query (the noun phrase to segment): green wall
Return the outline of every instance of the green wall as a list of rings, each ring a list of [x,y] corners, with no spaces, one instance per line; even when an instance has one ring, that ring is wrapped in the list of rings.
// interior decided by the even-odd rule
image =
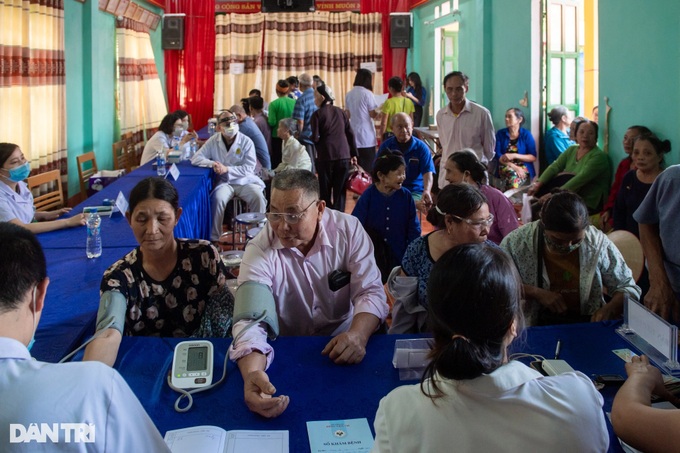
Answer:
[[[80,192],[76,156],[94,150],[99,169],[113,169],[111,146],[118,139],[115,135],[117,125],[115,115],[115,19],[113,15],[99,11],[97,1],[81,3],[71,0],[66,0],[64,4],[65,30],[66,102],[68,162],[68,191],[69,199]],[[164,56],[161,47],[161,26],[156,31],[152,31],[150,35],[157,67],[165,93],[164,74]],[[162,10],[144,2],[137,3],[158,14],[162,14]]]
[[[531,0],[494,1],[490,0],[460,0],[460,8],[458,41],[459,55],[459,69],[471,77],[468,98],[485,106],[490,110],[497,128],[504,127],[504,112],[511,107],[520,107],[518,102],[530,88],[531,72],[530,60],[531,32]],[[414,41],[407,60],[407,72],[414,71],[418,72],[429,90],[434,83],[435,65],[441,64],[438,55],[434,55],[435,28],[445,26],[455,22],[451,15],[434,20],[434,9],[445,1],[428,2],[414,10]],[[527,108],[522,108],[530,123],[530,113]],[[435,20],[430,24],[424,23]]]
[[[661,138],[671,140],[672,150],[665,160],[667,165],[680,163],[680,51],[680,29],[677,24],[680,13],[680,3],[676,0],[659,0],[641,3],[633,0],[599,0],[599,84],[600,124],[604,124],[604,97],[609,97],[610,115],[610,152],[612,161],[617,164],[624,155],[621,143],[627,127],[636,124],[646,125]]]

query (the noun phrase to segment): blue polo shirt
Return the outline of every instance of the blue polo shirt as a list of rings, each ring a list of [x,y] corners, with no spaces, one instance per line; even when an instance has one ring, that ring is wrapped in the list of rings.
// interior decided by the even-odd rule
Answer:
[[[239,124],[239,130],[241,132],[252,140],[255,148],[257,159],[263,168],[271,169],[271,161],[268,147],[265,139],[261,131],[253,119],[249,117]]]
[[[300,133],[299,141],[305,143],[312,144],[311,136],[312,135],[311,128],[311,118],[313,113],[318,109],[314,101],[314,88],[308,88],[296,101],[292,116],[295,120],[303,120],[304,122],[302,131]]]
[[[434,175],[435,169],[430,150],[428,146],[422,141],[415,137],[405,144],[400,144],[397,140],[396,136],[393,136],[383,142],[379,148],[378,157],[384,150],[397,150],[402,152],[406,165],[406,177],[403,186],[413,193],[418,194],[422,194],[424,189],[423,182],[423,174],[430,172]]]

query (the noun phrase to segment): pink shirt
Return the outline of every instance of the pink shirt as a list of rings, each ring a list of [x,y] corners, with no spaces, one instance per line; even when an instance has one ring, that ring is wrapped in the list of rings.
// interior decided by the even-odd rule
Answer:
[[[489,212],[494,215],[494,221],[488,233],[488,239],[497,244],[500,244],[503,238],[512,231],[518,228],[519,224],[516,211],[508,198],[499,190],[491,186],[485,184],[480,186],[480,191],[484,194],[488,201]]]
[[[384,321],[389,311],[380,273],[375,263],[373,246],[366,232],[355,217],[327,208],[318,227],[316,239],[309,253],[305,256],[296,248],[284,248],[269,224],[247,245],[239,273],[238,284],[248,281],[254,281],[271,287],[276,305],[281,335],[336,335],[348,330],[355,313],[370,313]],[[268,354],[268,363],[273,358],[272,349],[267,343],[265,330],[262,324],[247,331],[237,345],[230,350],[230,357],[235,360],[255,350]],[[349,284],[335,292],[329,289],[328,274],[337,269],[351,272],[352,276]],[[244,320],[234,326],[234,337],[249,322]]]
[[[466,99],[465,106],[459,115],[454,115],[448,104],[437,113],[436,117],[439,139],[443,150],[443,154],[440,163],[438,186],[442,188],[446,185],[444,165],[451,154],[466,148],[473,149],[481,162],[485,164],[492,160],[495,154],[495,132],[490,112],[484,107]]]

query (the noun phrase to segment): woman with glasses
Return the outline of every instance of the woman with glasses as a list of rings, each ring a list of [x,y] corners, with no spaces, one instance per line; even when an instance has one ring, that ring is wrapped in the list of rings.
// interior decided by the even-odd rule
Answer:
[[[517,213],[509,199],[499,190],[485,183],[486,175],[486,167],[480,162],[472,149],[466,148],[450,155],[444,166],[446,181],[450,183],[461,183],[472,184],[482,192],[487,199],[490,213],[494,216],[495,220],[489,230],[488,239],[498,245],[507,234],[519,227]]]
[[[523,226],[506,236],[501,245],[512,257],[524,282],[524,291],[527,302],[524,308],[527,321],[530,325],[541,325],[576,322],[599,321],[619,318],[622,314],[624,295],[639,301],[641,290],[635,283],[631,272],[617,248],[601,231],[589,224],[588,210],[584,201],[574,192],[562,191],[550,196],[541,209],[540,219]],[[605,289],[608,296],[608,302],[603,296]]]
[[[411,333],[429,331],[427,323],[427,308],[428,304],[427,287],[429,276],[433,265],[443,254],[457,245],[486,242],[495,246],[488,238],[489,230],[494,221],[494,217],[489,211],[486,197],[474,186],[466,184],[451,184],[446,186],[439,192],[436,205],[428,211],[427,220],[437,229],[428,235],[417,238],[408,247],[402,261],[400,276],[393,271],[388,280],[388,288],[395,298],[392,316],[393,320],[389,333]]]

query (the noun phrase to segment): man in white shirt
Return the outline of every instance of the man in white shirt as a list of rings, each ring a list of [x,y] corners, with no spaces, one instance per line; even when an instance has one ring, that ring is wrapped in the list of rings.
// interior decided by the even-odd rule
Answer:
[[[266,202],[263,191],[265,186],[263,182],[255,173],[257,159],[254,145],[252,140],[239,131],[238,118],[229,110],[220,113],[218,117],[218,125],[221,133],[212,136],[191,160],[193,165],[205,167],[212,167],[217,175],[216,187],[211,194],[211,209],[213,217],[211,240],[218,241],[222,233],[222,226],[225,210],[230,200],[235,196],[247,203],[249,212],[266,212]]]
[[[0,223],[0,248],[3,252],[3,258],[0,262],[0,399],[2,407],[0,411],[0,447],[4,452],[25,451],[127,451],[169,452],[160,434],[131,390],[117,371],[99,362],[80,362],[60,364],[43,363],[32,359],[29,353],[42,311],[49,279],[46,275],[46,259],[34,234],[12,223]],[[41,434],[47,434],[43,443]]]
[[[451,154],[467,148],[473,149],[480,161],[486,165],[495,156],[495,132],[490,113],[486,108],[467,99],[466,94],[469,88],[469,77],[460,71],[453,71],[445,76],[443,84],[449,103],[437,113],[436,120],[438,127],[439,138],[443,151],[439,167],[438,183],[440,188],[448,184],[445,178],[444,165]]]
[[[337,364],[352,364],[361,362],[365,355],[365,347],[370,337],[385,319],[389,310],[379,271],[376,265],[371,240],[356,218],[335,210],[327,209],[323,200],[319,200],[319,184],[314,174],[306,170],[289,169],[276,176],[272,184],[271,211],[267,214],[269,222],[261,233],[247,244],[240,270],[233,331],[235,339],[230,349],[230,357],[237,362],[244,380],[244,395],[246,403],[252,411],[267,417],[276,417],[286,409],[290,399],[284,395],[272,397],[276,390],[264,371],[273,359],[273,349],[267,342],[267,324],[262,322],[245,330],[253,318],[239,320],[240,304],[246,287],[256,285],[270,294],[281,335],[327,335],[334,336],[321,352]],[[251,293],[248,302],[261,296]]]

